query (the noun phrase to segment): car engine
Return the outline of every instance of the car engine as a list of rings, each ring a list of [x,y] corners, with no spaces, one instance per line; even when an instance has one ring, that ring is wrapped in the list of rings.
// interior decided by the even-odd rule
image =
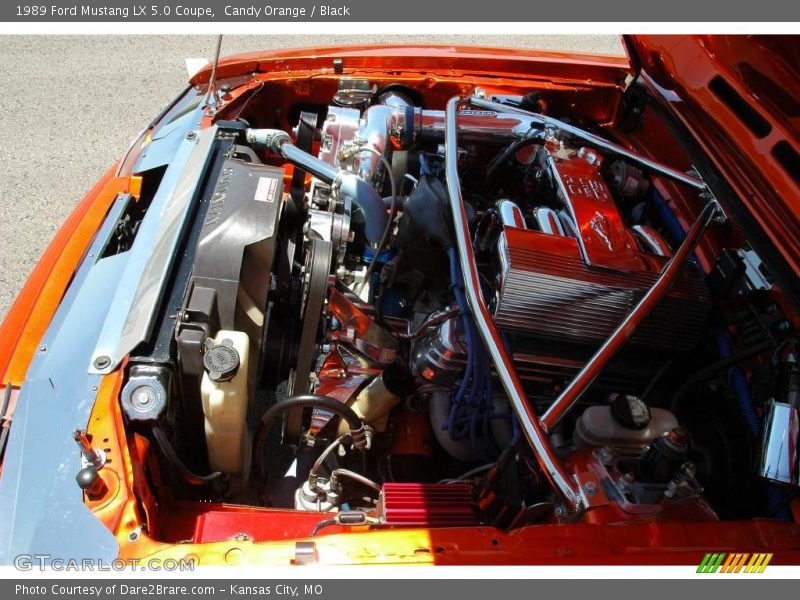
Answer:
[[[800,377],[792,328],[781,305],[773,300],[774,279],[695,170],[662,164],[612,130],[540,89],[517,95],[474,88],[429,96],[421,83],[337,77],[299,99],[277,84],[237,90],[213,121],[218,149],[205,177],[197,209],[151,339],[130,353],[120,400],[127,427],[151,447],[145,471],[160,504],[201,502],[308,513],[308,536],[329,528],[491,525],[507,529],[545,522],[582,519],[592,522],[723,519],[779,515],[798,476],[797,455],[775,445],[797,405]],[[756,384],[743,400],[740,382],[745,367]],[[766,421],[753,432],[748,416],[756,404]],[[717,248],[711,262],[699,254],[701,239]],[[669,191],[692,211],[678,211],[665,199]],[[214,542],[210,529],[194,538]]]

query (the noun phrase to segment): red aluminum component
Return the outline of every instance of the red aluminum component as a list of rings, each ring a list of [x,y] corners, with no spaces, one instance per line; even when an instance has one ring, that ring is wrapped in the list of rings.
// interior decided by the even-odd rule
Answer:
[[[475,526],[480,523],[472,499],[472,486],[464,481],[442,484],[412,483],[388,483],[384,484],[378,509],[382,522],[387,525],[437,527]]]
[[[330,514],[323,513],[277,509],[264,509],[236,510],[220,504],[217,510],[210,510],[196,516],[192,540],[195,544],[236,540],[269,541],[284,539],[306,538],[321,520],[329,518]],[[326,527],[326,533],[342,533],[347,529],[337,526]]]
[[[625,223],[600,172],[601,157],[594,149],[582,148],[578,152],[563,156],[556,150],[550,154],[549,160],[563,201],[569,208],[579,233],[578,242],[587,264],[628,272],[647,270],[648,266],[640,253],[635,239]]]

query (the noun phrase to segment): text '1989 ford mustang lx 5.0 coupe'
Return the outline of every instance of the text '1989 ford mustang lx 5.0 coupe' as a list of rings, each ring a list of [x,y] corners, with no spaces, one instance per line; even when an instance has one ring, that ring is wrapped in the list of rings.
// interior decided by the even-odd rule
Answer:
[[[387,564],[698,564],[707,552],[772,553],[772,564],[800,564],[799,462],[800,422],[800,123],[797,37],[626,37],[627,58],[461,47],[337,47],[238,55],[205,67],[93,188],[54,238],[0,329],[0,375],[4,386],[0,491],[0,555],[6,564],[22,553],[105,559],[190,559],[203,564]]]

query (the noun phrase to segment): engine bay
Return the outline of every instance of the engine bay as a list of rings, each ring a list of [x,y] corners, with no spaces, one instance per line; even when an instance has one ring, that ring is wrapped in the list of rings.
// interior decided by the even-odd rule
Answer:
[[[223,541],[238,536],[259,541],[278,534],[258,534],[255,517],[294,520],[279,536],[302,537],[370,528],[490,526],[509,531],[537,524],[786,519],[800,479],[795,445],[800,384],[794,315],[779,282],[694,166],[690,154],[653,109],[633,110],[634,99],[609,85],[470,85],[407,75],[339,76],[224,84],[202,136],[213,136],[213,150],[151,338],[129,353],[119,400],[151,534],[163,540]],[[131,203],[116,252],[127,251],[164,176],[163,168],[142,172],[142,195]],[[192,531],[170,524],[180,512],[202,515]],[[197,88],[190,97],[213,97],[210,90]],[[86,485],[87,503],[102,491]]]

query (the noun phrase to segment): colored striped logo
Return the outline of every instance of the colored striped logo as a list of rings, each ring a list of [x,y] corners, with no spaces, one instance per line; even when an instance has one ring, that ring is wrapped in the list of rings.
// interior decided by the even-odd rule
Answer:
[[[696,573],[763,573],[774,555],[771,553],[735,553],[731,554],[719,553],[707,553],[704,557],[697,569]]]

